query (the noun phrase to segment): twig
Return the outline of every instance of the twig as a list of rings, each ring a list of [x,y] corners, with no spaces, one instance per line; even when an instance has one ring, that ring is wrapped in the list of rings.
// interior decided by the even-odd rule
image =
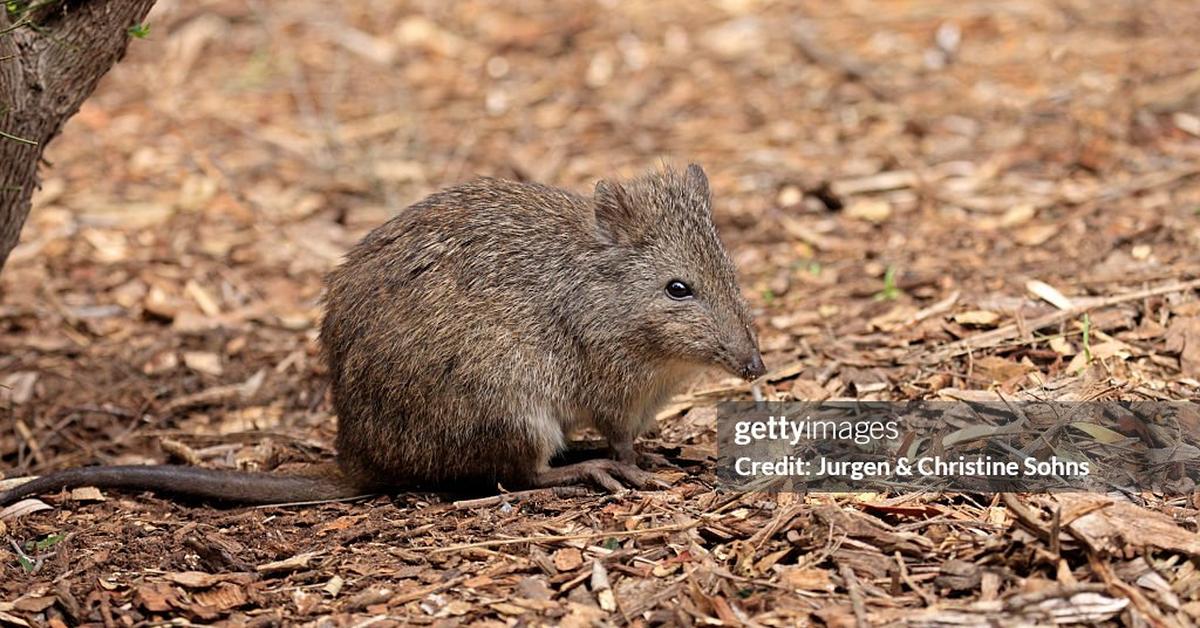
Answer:
[[[1089,564],[1093,570],[1104,582],[1109,587],[1111,595],[1128,599],[1134,608],[1143,614],[1150,625],[1163,626],[1171,625],[1157,608],[1135,587],[1129,585],[1114,574],[1110,566],[1094,551],[1088,551]]]
[[[0,36],[18,30],[23,27],[32,24],[28,19],[23,19],[4,29],[0,29]]]
[[[397,606],[421,599],[427,596],[459,585],[472,577],[481,576],[494,576],[522,568],[508,563],[503,563],[477,574],[470,573],[463,574],[440,583],[436,583],[407,593],[403,593],[389,598],[386,602],[391,606]]]
[[[356,501],[374,497],[380,494],[376,493],[368,493],[347,497],[336,498],[321,500],[290,502],[255,506],[254,509],[281,508],[299,506],[306,506],[348,502]]]
[[[388,604],[396,606],[421,599],[427,596],[453,587],[467,580],[472,575],[464,574],[441,583],[430,585],[405,594],[399,595],[388,599]]]
[[[906,323],[909,326],[922,321],[932,316],[939,315],[948,311],[956,304],[960,296],[960,292],[956,290],[944,299],[935,303],[928,307],[922,309],[910,316]]]
[[[903,582],[922,599],[927,607],[931,607],[936,604],[937,598],[923,589],[920,585],[915,582],[909,573],[901,552],[898,550],[894,552],[894,557],[897,563],[900,577]]]
[[[11,134],[0,131],[0,137],[28,145],[37,146],[38,142],[31,140],[19,137]]]
[[[1030,531],[1034,533],[1044,541],[1048,541],[1050,537],[1050,533],[1044,526],[1044,524],[1039,517],[1018,500],[1016,495],[1012,493],[1002,493],[1002,500],[1009,511],[1013,513],[1017,520],[1025,525]]]
[[[1143,193],[1152,189],[1169,185],[1200,175],[1200,168],[1192,167],[1186,169],[1164,173],[1156,172],[1145,175],[1128,184],[1113,186],[1100,191],[1086,201],[1104,201],[1136,194]]]
[[[77,405],[67,409],[73,412],[84,412],[106,414],[116,417],[129,419],[138,416],[135,412],[106,403],[102,405],[91,404]],[[55,431],[58,431],[59,427],[57,425]]]
[[[19,558],[23,559],[30,565],[34,564],[34,559],[26,554],[20,546],[16,539],[10,539],[10,544],[15,552]]]
[[[1058,586],[1035,592],[1017,594],[1005,599],[1002,607],[1011,611],[1017,611],[1052,599],[1068,599],[1080,593],[1095,593],[1104,592],[1108,589],[1105,584],[1086,582],[1068,586]]]
[[[672,532],[684,531],[696,527],[701,524],[701,519],[689,523],[655,527],[639,530],[599,532],[586,534],[534,536],[462,544],[431,550],[429,554],[437,554],[453,552],[469,549],[500,546],[523,543],[545,543],[613,537],[634,537]]]
[[[1061,557],[1061,539],[1060,539],[1062,524],[1062,511],[1061,506],[1057,506],[1054,510],[1050,528],[1049,549],[1050,553],[1057,557]]]
[[[33,557],[26,554],[15,539],[10,539],[10,543],[12,547],[22,561],[23,567],[27,569],[31,574],[35,574],[39,572],[45,564],[45,560],[54,556],[57,554],[57,550],[44,553],[39,553]]]
[[[782,510],[776,514],[768,524],[757,532],[748,540],[748,544],[755,548],[756,550],[761,549],[762,545],[791,522],[808,508],[805,504],[794,506],[787,510]]]
[[[1147,289],[1123,295],[1114,296],[1053,313],[1027,321],[1024,326],[1026,330],[1033,331],[1071,319],[1087,312],[1145,298],[1200,288],[1200,279]],[[974,335],[958,341],[927,350],[923,354],[916,352],[905,357],[901,362],[907,364],[918,362],[935,363],[976,350],[992,347],[1012,340],[1021,334],[1021,327],[1015,324],[1009,324],[994,330]]]
[[[36,437],[23,420],[19,419],[15,421],[15,428],[18,433],[25,442],[38,465],[46,465],[46,460],[43,454],[42,449]]]
[[[661,590],[646,598],[641,599],[627,607],[622,607],[622,613],[627,619],[640,616],[644,611],[656,606],[661,602],[669,598],[679,595],[682,587],[682,581],[688,578],[688,573],[677,577],[673,583],[665,587]]]
[[[866,614],[865,603],[860,585],[853,571],[847,563],[838,563],[839,573],[848,592],[856,621],[856,626],[861,627],[868,626]]]
[[[1069,282],[1069,285],[1082,286],[1090,286],[1117,283],[1132,284],[1165,279],[1174,279],[1179,280],[1200,275],[1200,267],[1194,266],[1174,266],[1176,267],[1158,268],[1153,270],[1137,273],[1119,273],[1079,278]]]
[[[983,530],[994,531],[1004,529],[1003,525],[967,519],[955,519],[945,516],[940,516],[896,526],[896,530],[908,532],[933,525],[959,526],[975,528]]]
[[[476,499],[453,501],[453,506],[457,509],[466,509],[498,505],[507,501],[555,497],[559,498],[576,497],[587,494],[589,489],[578,486],[561,486],[512,492]]]

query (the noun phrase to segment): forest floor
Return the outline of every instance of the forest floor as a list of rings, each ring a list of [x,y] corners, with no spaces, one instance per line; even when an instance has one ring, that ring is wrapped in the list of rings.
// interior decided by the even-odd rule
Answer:
[[[718,1],[457,3],[162,1],[150,18],[151,27],[50,147],[34,210],[0,284],[0,479],[96,463],[175,462],[213,467],[288,471],[331,460],[335,424],[316,340],[322,277],[366,231],[433,190],[479,175],[538,180],[587,193],[599,177],[636,174],[667,159],[704,164],[716,196],[715,215],[756,315],[770,375],[760,390],[767,399],[975,399],[1051,390],[1057,399],[1196,400],[1200,384],[1200,4],[1191,1],[817,2]],[[47,496],[0,520],[0,625],[374,625],[467,623],[851,625],[1069,621],[1185,626],[1200,621],[1200,546],[1194,486],[1115,497],[1100,494],[738,493],[716,488],[714,400],[750,398],[750,388],[715,374],[675,401],[646,445],[673,463],[655,471],[665,487],[617,494],[464,502],[451,495],[411,494],[313,506],[216,508],[143,495],[88,491]],[[1091,430],[1097,440],[1139,436]]]

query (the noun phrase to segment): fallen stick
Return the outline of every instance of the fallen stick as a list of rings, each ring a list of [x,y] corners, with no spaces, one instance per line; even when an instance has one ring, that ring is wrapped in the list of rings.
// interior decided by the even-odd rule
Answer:
[[[901,362],[905,364],[911,364],[919,362],[936,363],[973,351],[998,345],[1018,337],[1021,333],[1021,327],[1014,323],[996,329],[971,336],[945,345],[906,356]],[[1151,288],[1123,295],[1114,296],[1053,313],[1034,319],[1025,321],[1025,330],[1033,331],[1071,319],[1089,311],[1160,295],[1200,288],[1200,279],[1186,282]]]
[[[523,543],[543,543],[593,539],[611,537],[633,537],[683,531],[700,525],[703,521],[697,520],[689,523],[662,526],[638,530],[598,532],[593,533],[569,535],[555,535],[524,537],[486,541],[451,546],[430,550],[429,554],[438,554],[471,549],[492,547]]]
[[[454,501],[453,506],[457,509],[468,509],[478,507],[497,505],[507,501],[518,501],[528,499],[547,498],[554,497],[561,498],[582,496],[589,493],[588,488],[577,486],[562,486],[511,492],[482,498]]]

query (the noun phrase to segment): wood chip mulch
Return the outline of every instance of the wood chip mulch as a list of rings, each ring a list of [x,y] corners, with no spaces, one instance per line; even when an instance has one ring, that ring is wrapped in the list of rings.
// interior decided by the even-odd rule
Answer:
[[[718,198],[717,219],[756,313],[770,375],[757,393],[768,399],[966,399],[1044,390],[1063,400],[1123,399],[1198,400],[1200,390],[1200,4],[1182,1],[846,2],[719,1],[456,3],[163,1],[150,18],[151,27],[50,147],[44,181],[22,240],[0,277],[0,480],[82,464],[166,461],[222,468],[295,470],[331,459],[334,424],[316,342],[321,277],[353,242],[398,209],[445,185],[480,175],[530,179],[586,191],[601,176],[636,173],[666,158],[704,164]],[[0,519],[0,626],[552,624],[563,625],[1033,625],[1065,623],[1187,626],[1200,621],[1196,494],[757,494],[722,492],[714,478],[716,400],[751,398],[750,388],[714,375],[674,401],[645,445],[672,463],[655,471],[665,487],[608,496],[585,490],[502,496],[412,494],[309,506],[218,509],[148,496],[82,490],[33,501]]]

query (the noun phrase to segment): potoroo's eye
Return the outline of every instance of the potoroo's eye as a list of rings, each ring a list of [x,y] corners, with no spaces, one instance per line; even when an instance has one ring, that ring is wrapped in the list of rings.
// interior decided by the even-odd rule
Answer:
[[[693,293],[691,287],[685,282],[676,279],[668,282],[665,289],[668,296],[675,300],[685,300],[693,297]]]

